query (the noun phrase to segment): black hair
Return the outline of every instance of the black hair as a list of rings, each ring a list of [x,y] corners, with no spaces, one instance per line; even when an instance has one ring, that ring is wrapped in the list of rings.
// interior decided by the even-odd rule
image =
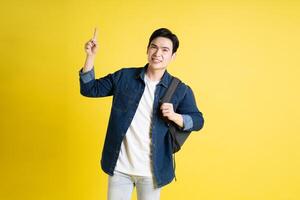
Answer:
[[[179,41],[176,35],[172,33],[169,29],[165,28],[161,28],[156,30],[152,33],[152,34],[149,39],[149,42],[147,48],[149,48],[150,44],[152,41],[153,40],[158,37],[163,37],[167,38],[171,40],[173,45],[172,54],[176,52],[179,46]]]

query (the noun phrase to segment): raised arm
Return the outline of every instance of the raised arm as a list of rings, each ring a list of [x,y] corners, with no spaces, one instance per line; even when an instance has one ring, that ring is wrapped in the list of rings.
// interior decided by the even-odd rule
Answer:
[[[90,97],[101,97],[110,96],[114,94],[114,92],[115,86],[120,76],[120,70],[112,74],[109,74],[104,77],[96,79],[95,80],[94,64],[94,60],[98,49],[97,36],[98,32],[97,28],[95,28],[93,38],[88,41],[85,45],[86,58],[85,63],[82,69],[81,68],[79,72],[80,88],[80,92],[83,96]]]

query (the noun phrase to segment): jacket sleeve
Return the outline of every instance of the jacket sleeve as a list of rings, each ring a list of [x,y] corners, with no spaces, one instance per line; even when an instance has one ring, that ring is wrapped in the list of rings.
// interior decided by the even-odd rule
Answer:
[[[101,97],[110,96],[114,94],[115,88],[118,81],[121,75],[121,70],[118,71],[112,74],[109,74],[101,78],[95,79],[94,66],[90,71],[86,72],[82,72],[82,69],[80,69],[79,74],[80,89],[80,93],[84,96],[89,97]]]
[[[186,92],[183,98],[180,102],[177,108],[177,112],[183,115],[189,115],[192,119],[192,127],[188,129],[184,129],[184,131],[198,131],[202,128],[204,124],[204,120],[202,112],[201,113],[197,107],[195,99],[193,92],[189,86],[187,86]]]
[[[185,131],[186,131],[192,128],[193,126],[193,121],[191,117],[192,116],[190,116],[186,114],[182,114],[183,120],[183,126],[182,130]]]

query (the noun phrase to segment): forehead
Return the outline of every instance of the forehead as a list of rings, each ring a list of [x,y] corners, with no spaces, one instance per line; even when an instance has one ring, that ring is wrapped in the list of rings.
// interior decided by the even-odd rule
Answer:
[[[151,41],[151,44],[153,44],[157,46],[162,48],[163,47],[167,47],[171,49],[172,49],[173,44],[171,40],[168,38],[162,37],[158,37],[154,39]]]

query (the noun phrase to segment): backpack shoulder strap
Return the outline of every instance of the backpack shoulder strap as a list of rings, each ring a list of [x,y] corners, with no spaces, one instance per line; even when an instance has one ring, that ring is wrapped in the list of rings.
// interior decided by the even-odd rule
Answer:
[[[161,100],[161,103],[168,103],[170,102],[173,95],[176,89],[181,82],[178,78],[174,77],[173,76],[170,84],[166,92]]]

